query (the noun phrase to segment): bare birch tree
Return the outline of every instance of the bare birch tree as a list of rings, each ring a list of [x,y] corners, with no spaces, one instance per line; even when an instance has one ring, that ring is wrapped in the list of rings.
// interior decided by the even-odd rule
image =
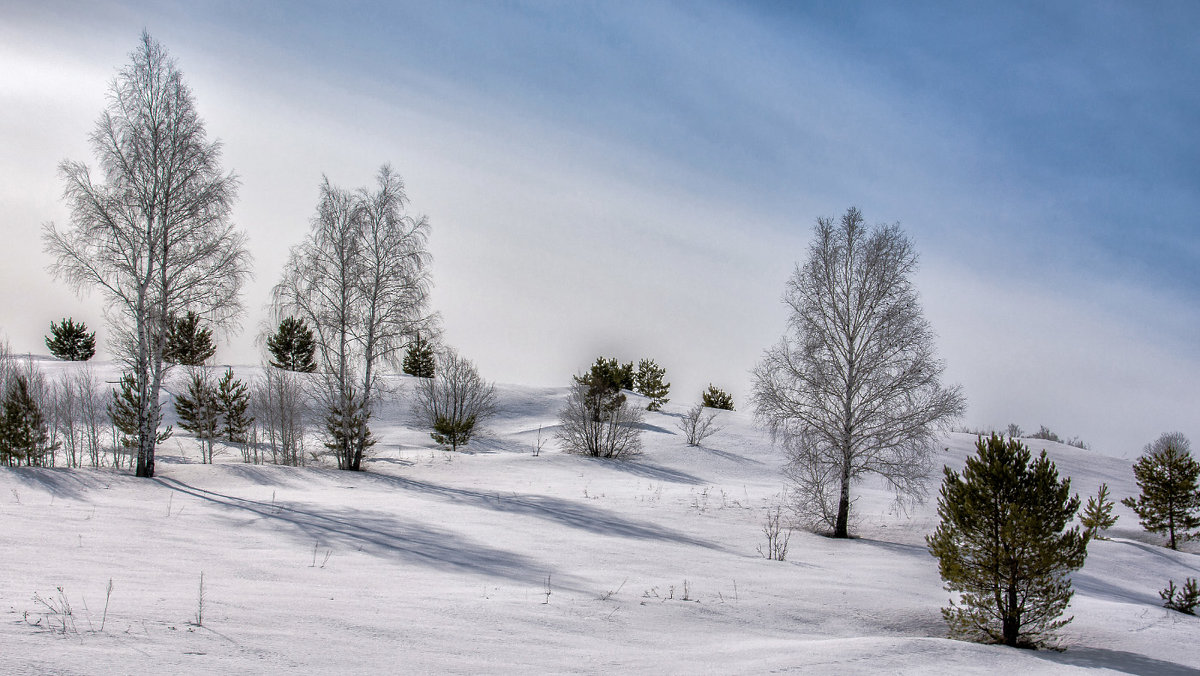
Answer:
[[[242,310],[239,294],[250,265],[244,235],[228,221],[238,184],[235,177],[220,170],[221,143],[209,140],[182,75],[162,45],[143,32],[140,45],[110,85],[109,103],[90,138],[102,175],[96,178],[84,163],[65,161],[59,166],[71,212],[71,227],[62,231],[48,223],[44,233],[45,248],[55,259],[51,271],[80,291],[98,287],[104,296],[116,343],[114,353],[125,362],[136,383],[137,476],[153,477],[155,451],[162,414],[159,397],[164,377],[163,342],[170,317],[192,308],[218,326],[228,326]]]
[[[790,278],[784,298],[791,309],[789,326],[792,333],[767,351],[756,368],[753,398],[757,418],[786,448],[790,457],[787,473],[796,484],[797,510],[816,524],[831,527],[834,537],[848,537],[852,484],[870,474],[883,477],[901,502],[923,500],[934,438],[940,426],[961,415],[965,406],[960,387],[943,388],[939,381],[945,365],[935,357],[933,332],[924,317],[911,278],[917,267],[917,256],[911,243],[896,224],[868,229],[859,210],[851,207],[837,224],[830,218],[818,218],[807,262]]]
[[[364,189],[352,193],[323,181],[317,213],[306,241],[293,249],[282,279],[274,291],[276,311],[301,318],[313,329],[323,382],[322,394],[326,417],[327,444],[341,469],[360,470],[363,455],[371,443],[368,423],[378,392],[379,370],[384,363],[395,362],[408,337],[431,330],[434,318],[427,310],[430,283],[427,252],[428,220],[406,214],[407,200],[401,179],[385,164],[379,172],[377,192]]]

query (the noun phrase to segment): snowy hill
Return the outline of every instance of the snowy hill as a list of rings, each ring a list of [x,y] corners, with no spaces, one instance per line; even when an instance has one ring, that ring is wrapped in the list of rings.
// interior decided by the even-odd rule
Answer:
[[[687,448],[676,422],[691,402],[679,399],[645,418],[644,453],[632,462],[601,461],[563,454],[550,437],[567,389],[498,386],[499,412],[484,435],[459,454],[442,451],[413,423],[404,393],[411,381],[396,378],[400,401],[384,406],[372,429],[379,440],[366,472],[247,465],[231,450],[211,465],[198,464],[194,440],[178,434],[165,443],[153,481],[103,469],[0,469],[0,542],[7,560],[0,573],[0,671],[7,673],[501,673],[536,672],[749,673],[792,670],[804,673],[1200,673],[1199,619],[1163,609],[1157,593],[1168,580],[1200,575],[1198,548],[1172,553],[1140,529],[1132,512],[1120,505],[1113,540],[1092,543],[1087,564],[1075,577],[1074,621],[1063,634],[1069,650],[1033,652],[947,640],[939,610],[948,599],[923,539],[937,520],[932,500],[907,514],[897,513],[881,486],[860,486],[858,539],[840,542],[797,530],[784,563],[761,558],[763,509],[780,501],[783,457],[744,411],[720,413],[721,430],[698,448]],[[1083,497],[1106,481],[1117,499],[1136,492],[1129,461],[1057,444],[1028,440],[1034,451],[1044,448]],[[950,434],[936,463],[959,467],[974,448],[971,435]],[[49,611],[65,602],[73,609],[63,636],[63,616]],[[46,361],[50,377],[74,367]],[[203,573],[203,626],[195,625]],[[539,428],[546,445],[534,457]],[[932,499],[941,474],[929,478]]]

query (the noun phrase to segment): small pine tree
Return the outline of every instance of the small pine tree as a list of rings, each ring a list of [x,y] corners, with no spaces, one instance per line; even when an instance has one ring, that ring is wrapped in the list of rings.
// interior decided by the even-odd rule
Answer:
[[[202,462],[212,463],[214,441],[218,435],[221,419],[221,412],[216,389],[209,380],[207,374],[199,368],[190,372],[186,390],[175,397],[174,406],[182,428],[192,433],[201,442]]]
[[[88,333],[86,324],[82,322],[75,324],[71,318],[64,318],[61,323],[51,322],[50,329],[51,335],[45,338],[45,343],[53,356],[64,361],[87,361],[95,355],[95,332]]]
[[[669,402],[667,396],[671,384],[662,382],[666,371],[652,360],[642,359],[639,363],[635,379],[636,392],[650,399],[647,407],[647,411],[659,411],[665,403]]]
[[[37,466],[47,464],[47,457],[59,447],[59,443],[49,443],[50,435],[48,426],[37,402],[30,391],[28,379],[23,375],[17,375],[10,380],[0,413],[0,464],[19,465],[23,460],[26,465]]]
[[[1112,514],[1115,503],[1109,498],[1109,490],[1106,483],[1101,483],[1096,496],[1089,497],[1088,501],[1081,516],[1081,522],[1089,537],[1101,540],[1108,539],[1100,535],[1102,531],[1112,528],[1116,524],[1118,517]]]
[[[312,331],[302,319],[288,317],[281,321],[275,334],[267,338],[267,346],[273,358],[268,363],[276,368],[297,372],[311,373],[316,371],[315,352],[315,341]]]
[[[369,427],[369,414],[363,402],[351,392],[347,399],[338,398],[328,411],[325,420],[327,439],[325,445],[335,456],[339,469],[357,471],[361,469],[361,461],[367,450],[376,443]]]
[[[121,435],[117,440],[118,444],[124,448],[133,448],[137,446],[139,395],[137,380],[134,374],[126,372],[122,376],[117,388],[113,391],[108,406],[109,417],[113,425]],[[161,443],[167,440],[172,435],[172,428],[169,424],[165,430],[156,436],[156,442]]]
[[[188,311],[184,317],[171,319],[163,354],[164,360],[175,364],[187,366],[201,366],[215,354],[216,347],[213,341],[211,329],[202,326],[200,317],[194,312]]]
[[[704,407],[725,410],[734,410],[733,398],[728,393],[721,389],[716,387],[710,383],[709,387],[702,395],[702,403]]]
[[[1169,586],[1159,592],[1161,598],[1164,602],[1164,607],[1183,613],[1191,615],[1195,615],[1195,610],[1200,604],[1200,586],[1195,578],[1186,578],[1183,588],[1177,588],[1173,580],[1169,580]]]
[[[620,364],[617,359],[600,357],[593,363],[587,376],[590,383],[600,387],[606,387],[618,390],[628,390],[633,391],[635,387],[635,375],[633,363]],[[576,376],[576,382],[581,378]]]
[[[235,379],[232,370],[227,368],[225,374],[218,382],[216,390],[216,396],[219,412],[221,416],[221,435],[228,443],[242,444],[247,442],[250,427],[254,418],[247,413],[250,401],[250,397],[247,386],[240,379]]]
[[[435,374],[436,363],[434,347],[418,333],[413,341],[407,346],[405,356],[402,362],[402,370],[406,374],[421,378],[433,378]]]
[[[1190,442],[1182,433],[1166,433],[1145,447],[1143,455],[1133,466],[1136,481],[1142,492],[1137,498],[1125,498],[1122,503],[1137,512],[1141,524],[1147,531],[1168,534],[1168,547],[1177,549],[1178,540],[1193,537],[1190,531],[1200,526],[1200,464],[1190,454]]]
[[[1085,564],[1087,539],[1078,526],[1067,528],[1079,509],[1080,498],[1070,495],[1070,478],[1059,481],[1057,470],[1044,451],[1032,463],[1029,449],[1020,442],[993,434],[989,439],[978,438],[976,455],[967,459],[962,475],[946,467],[937,508],[941,521],[934,533],[926,537],[929,550],[939,560],[939,570],[947,591],[960,593],[960,601],[942,610],[953,636],[1020,647],[1036,647],[1049,644],[1055,632],[1074,618],[1060,619],[1073,594],[1070,573]]]

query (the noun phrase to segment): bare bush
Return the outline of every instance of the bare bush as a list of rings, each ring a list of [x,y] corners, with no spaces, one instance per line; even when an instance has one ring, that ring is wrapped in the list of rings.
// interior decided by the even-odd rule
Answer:
[[[782,508],[778,505],[771,508],[767,508],[762,530],[766,539],[766,549],[761,545],[757,546],[758,553],[768,560],[785,561],[790,541],[791,530],[784,527],[782,516]]]
[[[262,429],[259,441],[266,444],[273,464],[301,466],[305,463],[305,436],[308,428],[309,398],[306,375],[272,367],[264,367],[263,377],[254,383],[251,395],[251,399],[256,429]]]
[[[685,434],[687,445],[692,446],[699,446],[705,438],[719,431],[723,428],[714,424],[716,413],[710,409],[706,411],[706,407],[700,403],[689,409],[677,425]]]
[[[639,453],[641,449],[641,425],[643,418],[641,411],[637,408],[629,406],[624,395],[601,383],[590,383],[588,377],[578,377],[572,387],[566,404],[560,412],[560,427],[555,436],[568,452],[603,458],[625,458]]]
[[[434,431],[430,434],[434,440],[455,450],[460,446],[466,445],[479,426],[495,412],[495,387],[481,378],[474,364],[448,348],[438,360],[439,365],[433,378],[419,378],[416,384],[416,408],[422,421]]]

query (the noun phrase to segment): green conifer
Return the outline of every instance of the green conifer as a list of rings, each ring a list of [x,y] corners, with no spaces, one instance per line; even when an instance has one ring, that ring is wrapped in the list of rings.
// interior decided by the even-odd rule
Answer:
[[[227,368],[224,375],[218,382],[216,390],[216,396],[219,412],[221,416],[221,435],[228,443],[241,444],[247,442],[249,430],[254,418],[248,415],[248,410],[250,398],[247,386],[241,380],[235,379],[231,368]]]
[[[87,361],[95,355],[95,332],[88,333],[86,324],[82,322],[75,324],[71,318],[65,318],[59,323],[51,322],[50,329],[51,335],[45,338],[45,343],[53,356],[64,361]]]
[[[364,455],[376,442],[369,427],[369,415],[364,402],[351,391],[347,398],[338,398],[328,411],[325,420],[327,439],[325,445],[335,456],[339,469],[357,471],[361,469],[361,462]]]
[[[1101,540],[1108,539],[1100,535],[1102,531],[1112,528],[1119,518],[1113,514],[1114,503],[1109,497],[1109,490],[1106,483],[1101,483],[1096,496],[1090,496],[1081,516],[1081,522],[1090,537]]]
[[[413,341],[407,346],[405,356],[402,362],[402,371],[406,374],[421,378],[434,378],[436,365],[434,346],[418,333]]]
[[[653,411],[659,411],[665,403],[670,402],[667,397],[670,387],[670,383],[664,383],[663,379],[666,373],[665,368],[658,366],[653,360],[642,359],[639,363],[635,379],[636,391],[640,394],[650,399],[646,410]]]
[[[201,368],[190,371],[186,390],[175,397],[174,406],[182,428],[192,433],[201,442],[202,461],[212,463],[213,447],[220,426],[221,410],[216,388],[210,383],[207,375]]]
[[[213,341],[211,329],[202,326],[200,317],[194,312],[188,311],[185,316],[171,319],[166,339],[163,355],[164,360],[175,364],[187,366],[201,366],[215,354],[216,347]]]
[[[721,389],[716,387],[710,383],[708,389],[702,393],[702,403],[704,407],[725,410],[734,410],[733,398],[728,393]]]
[[[1138,514],[1141,525],[1148,531],[1168,534],[1168,547],[1176,549],[1179,540],[1194,537],[1190,531],[1200,526],[1200,464],[1190,454],[1190,442],[1182,433],[1167,433],[1145,447],[1144,453],[1133,466],[1134,475],[1142,494],[1135,498],[1127,498],[1121,501]]]
[[[1070,479],[1059,480],[1057,470],[1044,451],[1032,463],[1029,449],[1018,441],[993,434],[989,439],[978,438],[976,455],[967,459],[962,475],[946,467],[938,505],[941,523],[927,539],[929,550],[939,560],[939,571],[948,591],[957,592],[961,598],[942,611],[954,637],[1024,647],[1036,647],[1050,644],[1056,631],[1074,618],[1061,618],[1073,594],[1070,573],[1083,566],[1088,538],[1076,526],[1067,528],[1079,509],[1080,498],[1070,495]]]
[[[26,465],[45,465],[58,447],[58,443],[51,444],[48,426],[37,402],[30,391],[28,379],[23,375],[15,375],[10,381],[0,413],[0,464],[17,465],[23,461]]]
[[[270,363],[273,367],[296,372],[311,373],[316,370],[314,337],[312,331],[302,319],[288,317],[281,321],[275,334],[267,338],[267,346],[272,356]]]

